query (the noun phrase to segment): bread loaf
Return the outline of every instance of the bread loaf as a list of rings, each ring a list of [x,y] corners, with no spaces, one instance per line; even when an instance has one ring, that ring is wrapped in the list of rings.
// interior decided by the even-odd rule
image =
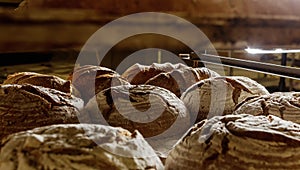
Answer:
[[[87,103],[89,100],[91,98],[96,94],[101,91],[112,86],[122,85],[127,84],[129,84],[126,79],[122,78],[118,73],[108,68],[99,66],[86,65],[75,69],[75,71],[69,76],[69,80],[71,80],[73,85],[78,89],[81,94],[82,99]],[[93,83],[91,82],[95,82],[95,84]]]
[[[146,169],[159,170],[163,169],[163,166],[159,159],[155,154],[153,150],[146,141],[145,141],[140,133],[136,131],[131,133],[121,128],[115,128],[107,126],[82,124],[69,124],[65,125],[54,125],[21,132],[9,136],[9,137],[2,141],[2,146],[0,154],[0,170],[35,169],[44,170],[65,169],[81,170],[90,169],[108,169]]]
[[[145,84],[147,84],[162,87],[169,90],[174,93],[177,97],[180,97],[183,92],[189,87],[201,80],[206,79],[210,77],[215,77],[220,76],[215,72],[204,67],[203,68],[199,68],[185,67],[186,68],[176,69],[166,73],[161,73],[149,79]]]
[[[168,130],[168,135],[171,136],[179,133],[183,133],[190,127],[189,120],[189,115],[182,101],[169,91],[159,87],[147,85],[124,85],[109,88],[100,92],[86,105],[85,109],[93,121],[92,123],[99,123],[103,124],[107,123],[112,126],[120,126],[132,132],[137,129],[139,130],[144,137],[152,137],[163,133]]]
[[[166,158],[165,169],[182,170],[207,169],[205,170],[220,169],[226,170],[241,169],[300,169],[300,125],[292,122],[283,120],[275,116],[255,116],[245,114],[235,115],[217,116],[208,120],[204,120],[192,127],[188,132],[178,143]]]
[[[128,68],[122,75],[122,77],[126,78],[131,84],[136,85],[141,84],[145,84],[148,80],[157,75],[161,73],[166,73],[171,71],[175,69],[181,69],[187,67],[189,67],[179,63],[180,64],[175,64],[167,63],[161,64],[153,63],[153,64],[149,66],[143,65],[137,63]]]
[[[5,84],[29,84],[39,86],[41,86],[54,89],[67,93],[72,93],[72,87],[70,81],[68,81],[53,75],[48,75],[31,72],[21,72],[13,74],[12,74],[7,77],[7,79],[2,83]]]
[[[235,106],[240,102],[246,98],[252,96],[269,94],[269,92],[261,85],[255,81],[249,78],[240,76],[231,76],[227,77],[216,77],[203,80],[193,85],[187,89],[181,97],[181,99],[187,107],[191,115],[192,122],[198,122],[204,119],[214,117],[212,116],[231,114],[234,110]]]
[[[132,132],[137,129],[146,139],[161,158],[164,159],[172,147],[183,134],[191,127],[190,122],[189,114],[182,101],[171,92],[165,89],[159,87],[147,85],[124,85],[110,88],[102,91],[89,101],[89,102],[85,107],[86,112],[85,115],[89,115],[92,124],[104,124],[117,127],[122,127]]]
[[[54,124],[73,123],[79,123],[77,116],[81,116],[78,111],[83,108],[83,102],[82,100],[71,95],[53,89],[45,88],[40,86],[26,85],[0,85],[0,140],[5,136],[13,133],[42,126]]]
[[[277,92],[267,95],[259,96],[255,97],[251,97],[246,99],[237,106],[235,112],[234,110],[234,114],[241,114],[246,113],[244,114],[259,115],[270,115],[268,114],[274,115],[286,120],[292,121],[296,123],[300,123],[300,92]]]

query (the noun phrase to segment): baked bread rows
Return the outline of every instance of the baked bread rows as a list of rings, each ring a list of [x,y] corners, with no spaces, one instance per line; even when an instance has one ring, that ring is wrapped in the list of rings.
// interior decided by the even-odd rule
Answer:
[[[272,165],[268,161],[279,160],[281,155],[273,154],[274,158],[268,154],[288,148],[287,144],[276,144],[286,140],[293,144],[298,142],[298,125],[273,116],[267,116],[272,113],[285,119],[297,122],[298,97],[297,93],[286,93],[276,96],[290,96],[285,100],[276,99],[260,84],[246,77],[223,77],[211,70],[204,68],[193,68],[180,64],[174,64],[167,63],[148,66],[137,64],[131,67],[121,75],[108,68],[96,66],[85,66],[76,68],[67,81],[54,76],[45,75],[34,73],[18,73],[10,76],[0,88],[0,114],[1,126],[0,137],[2,141],[0,157],[0,169],[17,169],[21,166],[36,169],[72,168],[77,169],[88,168],[95,169],[104,168],[162,169],[161,163],[158,159],[157,154],[163,159],[167,158],[166,168],[175,169],[200,167],[205,168],[213,168],[223,167],[227,169],[236,168],[236,163],[246,163],[244,167],[263,168],[297,168],[298,164],[292,161],[298,156],[285,159],[289,164],[285,166],[279,163]],[[104,136],[116,131],[109,126],[121,127],[131,131],[117,129],[122,132],[108,140]],[[188,134],[191,138],[186,136],[179,140],[184,133],[196,123],[199,130],[205,132],[198,134],[191,129]],[[150,158],[146,156],[136,159],[134,155],[141,152],[157,153]],[[216,138],[217,143],[211,139],[203,143],[191,139],[208,138],[208,129],[212,139]],[[118,148],[131,157],[127,158],[112,151]],[[242,149],[246,144],[258,151],[249,156],[251,149]],[[208,151],[207,159],[195,156],[206,154],[201,148],[205,146]],[[270,146],[274,147],[268,152],[256,145]],[[239,132],[247,134],[248,140],[242,141]],[[109,141],[103,146],[98,144],[96,139]],[[282,134],[288,135],[289,132],[296,136],[283,138]],[[228,159],[235,159],[235,164],[227,163]],[[271,120],[276,120],[275,130],[271,130],[274,124]],[[124,139],[123,132],[132,137]],[[69,142],[72,133],[74,137],[74,142]],[[266,159],[260,155],[266,154],[271,158]],[[259,117],[243,114],[264,115]],[[247,154],[240,159],[238,154]],[[109,151],[105,150],[106,146],[112,147]],[[291,150],[287,149],[284,153],[290,154]],[[113,157],[114,162],[106,162]],[[286,129],[283,133],[279,127]],[[230,127],[237,122],[238,126]],[[56,141],[60,144],[52,146]],[[48,132],[47,129],[57,129]],[[147,141],[153,147],[147,146]],[[129,145],[130,141],[136,144]],[[139,136],[137,129],[143,137]],[[214,154],[210,153],[210,147]],[[240,139],[241,145],[237,144]],[[137,133],[139,137],[135,139]],[[99,151],[99,155],[94,152]],[[260,160],[264,158],[266,162]],[[135,148],[129,151],[131,147]]]

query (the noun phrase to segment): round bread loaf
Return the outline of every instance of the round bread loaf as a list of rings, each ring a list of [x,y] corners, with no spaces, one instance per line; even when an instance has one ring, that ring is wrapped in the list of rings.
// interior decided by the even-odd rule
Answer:
[[[95,124],[102,124],[124,128],[132,132],[137,129],[146,139],[161,158],[164,159],[172,147],[185,132],[191,127],[190,122],[189,114],[182,101],[171,92],[165,89],[156,86],[144,85],[124,85],[110,88],[102,91],[89,101],[85,108],[86,112],[85,115],[89,115],[89,120]]]
[[[229,170],[238,169],[299,169],[300,167],[300,140],[300,125],[292,122],[283,120],[275,116],[255,116],[244,114],[240,115],[235,115],[217,116],[208,120],[204,120],[192,127],[188,132],[178,143],[169,154],[166,160],[165,169],[180,170],[204,169],[208,170],[217,169]]]
[[[45,88],[40,86],[26,85],[0,85],[0,139],[7,135],[17,132],[42,126],[54,124],[73,123],[78,123],[79,110],[83,108],[83,102],[82,100],[71,95],[53,89]]]
[[[163,169],[163,165],[152,149],[139,132],[136,131],[131,133],[121,128],[116,128],[100,125],[78,124],[67,124],[63,125],[55,125],[38,128],[18,133],[11,135],[2,141],[2,146],[0,156],[0,170],[33,169],[47,169],[51,170],[58,169],[71,169],[75,170],[96,169],[146,169],[159,170]]]
[[[197,68],[187,67],[180,69],[176,69],[166,73],[161,73],[155,76],[148,80],[145,84],[147,84],[162,87],[169,90],[174,93],[177,97],[180,97],[183,92],[189,87],[201,80],[206,79],[210,77],[215,77],[220,76],[215,72],[204,67],[202,68]]]
[[[100,92],[93,98],[88,103],[85,108],[91,118],[90,119],[95,123],[108,124],[112,126],[120,126],[132,132],[137,129],[145,137],[151,137],[159,135],[168,130],[168,136],[176,135],[179,133],[184,133],[190,126],[189,122],[190,118],[186,108],[181,100],[168,90],[159,87],[147,85],[124,85],[109,88]]]
[[[5,84],[29,84],[39,86],[41,86],[54,89],[67,93],[72,93],[72,90],[74,90],[71,85],[70,81],[68,81],[53,75],[48,75],[31,72],[21,72],[13,74],[12,74],[7,77],[7,79],[2,83]]]
[[[189,111],[191,115],[191,122],[198,122],[204,119],[214,117],[212,116],[231,114],[234,110],[236,105],[243,100],[248,97],[269,94],[265,87],[264,87],[255,81],[249,78],[240,76],[232,76],[228,77],[216,77],[203,80],[193,85],[186,90],[181,97],[181,99],[185,104]]]
[[[89,100],[91,98],[96,94],[101,91],[112,86],[115,86],[129,84],[126,79],[122,78],[118,73],[110,69],[105,67],[89,65],[86,65],[75,69],[75,71],[70,75],[68,79],[71,80],[73,85],[78,89],[81,94],[81,98],[87,103]],[[95,82],[95,84],[93,83],[91,82]]]
[[[167,63],[161,64],[153,63],[153,64],[149,66],[143,65],[137,63],[128,68],[122,75],[122,77],[126,78],[131,84],[136,85],[141,84],[145,84],[148,80],[157,75],[161,73],[166,73],[171,71],[175,69],[182,69],[188,67],[180,63],[179,64],[175,64]]]
[[[237,106],[234,112],[234,114],[241,114],[246,113],[244,114],[259,115],[269,115],[269,114],[277,116],[282,118],[283,119],[292,121],[296,123],[300,123],[300,92],[277,92],[267,95],[260,96],[254,97],[250,97],[246,99]]]

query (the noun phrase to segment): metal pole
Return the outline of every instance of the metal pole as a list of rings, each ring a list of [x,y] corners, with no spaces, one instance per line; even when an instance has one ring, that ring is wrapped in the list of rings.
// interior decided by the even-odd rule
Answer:
[[[187,57],[181,58],[189,65],[193,65],[194,62],[207,63],[208,63],[225,66],[242,69],[250,71],[258,72],[283,77],[295,79],[300,80],[300,68],[292,67],[285,66],[267,63],[264,63],[248,60],[239,59],[226,57],[207,54],[199,54],[201,57],[194,53],[192,53]],[[183,56],[185,55],[180,55]]]
[[[279,86],[279,91],[283,92],[284,90],[285,92],[286,88],[285,77],[280,77]],[[281,64],[282,66],[286,66],[287,60],[287,53],[282,53],[281,58]]]

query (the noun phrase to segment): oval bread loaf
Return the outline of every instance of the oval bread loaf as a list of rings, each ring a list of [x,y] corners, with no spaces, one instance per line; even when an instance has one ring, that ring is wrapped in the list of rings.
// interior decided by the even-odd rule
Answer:
[[[245,98],[253,96],[269,94],[265,87],[261,85],[255,81],[249,78],[240,76],[231,76],[227,77],[215,77],[203,80],[193,85],[187,89],[181,97],[181,99],[189,110],[191,117],[191,122],[198,122],[204,119],[213,117],[214,116],[230,114],[234,111],[236,105],[245,99]]]

